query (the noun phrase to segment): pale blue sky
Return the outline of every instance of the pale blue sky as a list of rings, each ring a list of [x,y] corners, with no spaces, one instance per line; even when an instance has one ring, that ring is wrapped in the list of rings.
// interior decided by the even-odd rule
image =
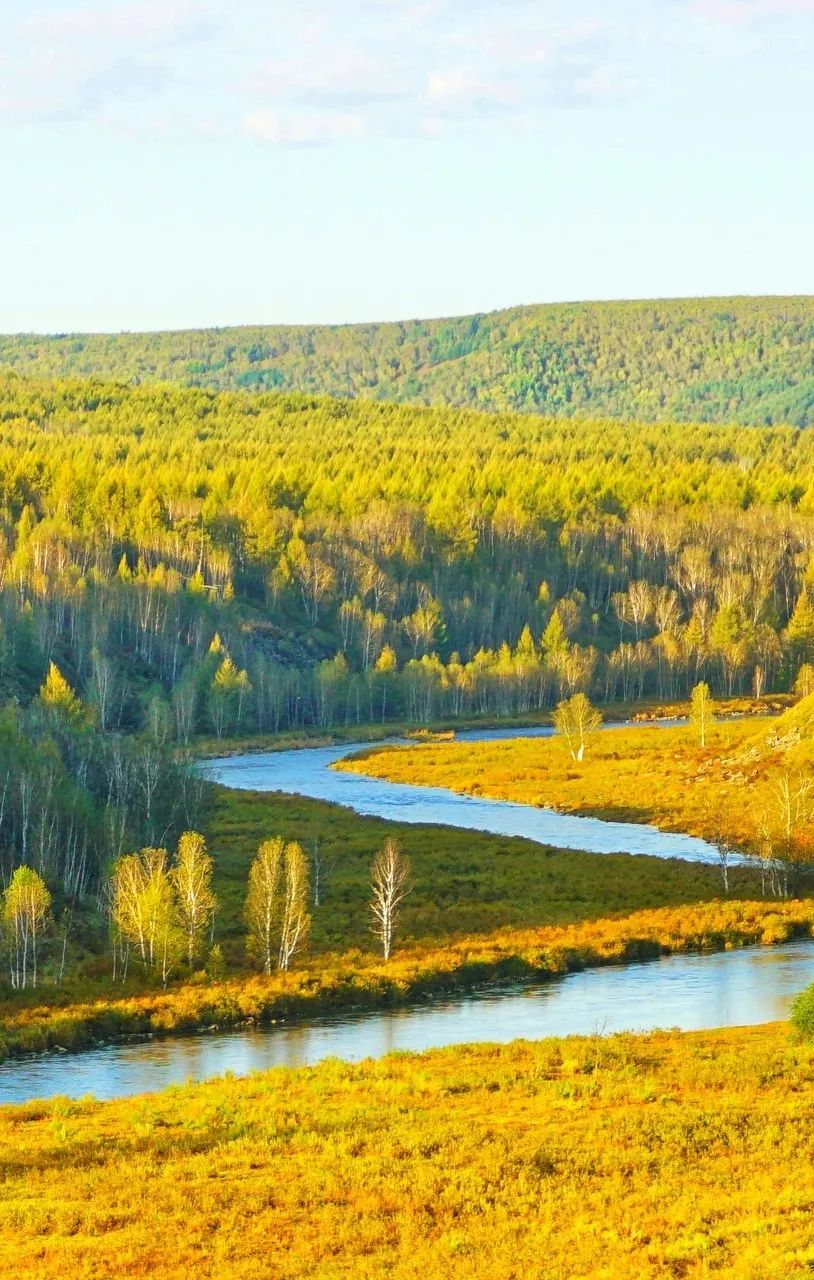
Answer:
[[[3,0],[0,16],[0,330],[134,329],[240,323],[333,322],[455,314],[526,302],[599,298],[735,293],[814,293],[814,111],[810,76],[814,49],[814,0],[87,0]]]

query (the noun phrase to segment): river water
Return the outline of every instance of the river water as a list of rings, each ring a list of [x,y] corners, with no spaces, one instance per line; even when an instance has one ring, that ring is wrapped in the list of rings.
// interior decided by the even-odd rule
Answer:
[[[418,1051],[450,1044],[674,1027],[687,1030],[768,1022],[785,1016],[792,996],[814,979],[814,943],[796,942],[770,948],[759,947],[712,955],[680,955],[642,964],[592,969],[541,983],[489,990],[455,999],[435,1000],[390,1011],[314,1018],[292,1025],[110,1045],[67,1057],[56,1054],[10,1061],[0,1066],[0,1104],[61,1095],[104,1099],[127,1096],[228,1072],[241,1074],[274,1066],[301,1066],[332,1056],[352,1062],[398,1050]],[[520,804],[460,796],[446,789],[401,785],[332,770],[331,764],[361,748],[359,744],[224,758],[207,763],[207,776],[229,787],[260,791],[280,791],[341,804],[359,813],[400,822],[441,824],[527,838],[553,846],[602,853],[619,851],[700,861],[716,861],[715,849],[700,840],[645,826],[569,816]],[[498,730],[458,735],[467,740],[550,735],[550,729],[526,731]]]
[[[772,947],[757,947],[707,955],[675,955],[655,961],[587,970],[536,984],[493,989],[455,999],[435,1000],[386,1012],[326,1017],[260,1030],[213,1033],[103,1047],[70,1056],[52,1055],[6,1062],[0,1068],[0,1104],[61,1095],[107,1099],[163,1089],[167,1086],[230,1072],[243,1074],[276,1066],[300,1066],[331,1057],[353,1062],[398,1050],[421,1051],[433,1047],[479,1041],[506,1042],[516,1039],[675,1027],[687,1030],[762,1023],[785,1017],[792,996],[814,979],[814,943],[795,942]]]
[[[260,791],[279,791],[343,805],[361,815],[414,824],[441,824],[507,836],[520,836],[555,847],[599,853],[622,852],[706,862],[717,862],[717,853],[709,844],[692,836],[660,831],[648,825],[605,821],[570,815],[517,803],[461,795],[444,788],[405,785],[333,770],[330,765],[364,748],[383,744],[346,745],[256,754],[212,760],[205,765],[207,777],[228,787]],[[535,730],[492,730],[457,734],[459,741],[487,741],[510,737],[549,737],[553,730],[546,728]]]

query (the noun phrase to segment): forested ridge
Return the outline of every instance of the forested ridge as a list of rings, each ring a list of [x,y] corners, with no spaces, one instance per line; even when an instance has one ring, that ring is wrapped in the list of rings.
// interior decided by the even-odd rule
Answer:
[[[1,390],[0,507],[4,530],[0,566],[7,635],[23,624],[38,635],[42,668],[25,648],[37,677],[54,658],[86,693],[92,690],[94,653],[135,678],[135,686],[167,700],[182,686],[189,666],[234,664],[235,697],[218,714],[175,711],[182,737],[207,724],[218,733],[241,723],[272,729],[291,718],[277,686],[258,702],[269,672],[321,672],[326,690],[297,693],[298,718],[333,719],[337,694],[358,676],[381,676],[382,689],[351,694],[354,711],[423,713],[394,701],[382,707],[384,685],[408,669],[422,683],[433,678],[479,710],[497,709],[478,690],[478,675],[508,689],[515,664],[547,663],[547,677],[534,677],[533,703],[549,703],[561,687],[586,685],[605,698],[649,691],[672,697],[703,669],[724,693],[747,687],[759,666],[763,689],[788,682],[809,656],[811,547],[814,530],[814,437],[797,429],[573,422],[292,396],[220,394],[188,389],[132,388],[88,381],[40,383],[10,377]],[[139,724],[138,703],[113,680],[117,696],[96,694],[102,724]],[[25,697],[27,675],[8,659],[4,692]]]
[[[0,829],[4,877],[22,860],[80,890],[90,884],[112,854],[173,839],[195,811],[197,792],[173,754],[201,734],[226,736],[407,720],[417,725],[474,717],[538,714],[579,691],[598,701],[683,697],[703,678],[716,694],[814,688],[814,435],[799,429],[558,419],[276,394],[257,395],[83,380],[40,381],[7,374],[0,384],[0,699]]]
[[[437,320],[343,326],[264,326],[117,335],[0,336],[0,366],[36,377],[97,376],[135,382],[162,380],[216,389],[278,390],[568,416],[606,416],[630,419],[809,425],[814,419],[814,299],[807,297],[766,297],[565,304],[520,307],[484,314]]]

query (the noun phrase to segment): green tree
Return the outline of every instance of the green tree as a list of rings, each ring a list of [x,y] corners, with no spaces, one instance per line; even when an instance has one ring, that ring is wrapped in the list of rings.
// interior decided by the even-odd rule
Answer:
[[[386,719],[388,703],[392,690],[395,686],[398,668],[397,658],[394,649],[389,645],[385,644],[374,665],[371,680],[371,699],[375,690],[378,694],[381,707],[381,717],[383,723]]]
[[[238,670],[230,657],[226,655],[218,667],[211,685],[209,695],[209,707],[212,723],[218,738],[239,726],[241,720],[246,699],[251,690],[251,686],[247,672],[243,670]]]
[[[786,643],[793,669],[797,668],[802,664],[814,664],[814,605],[807,591],[803,591],[798,597],[785,633]]]
[[[552,667],[556,666],[566,655],[569,647],[569,642],[560,612],[555,609],[542,635],[541,647],[546,662]]]
[[[755,628],[748,618],[742,605],[736,601],[722,606],[714,618],[710,631],[710,644],[720,663],[726,693],[731,696],[747,665],[755,639]]]

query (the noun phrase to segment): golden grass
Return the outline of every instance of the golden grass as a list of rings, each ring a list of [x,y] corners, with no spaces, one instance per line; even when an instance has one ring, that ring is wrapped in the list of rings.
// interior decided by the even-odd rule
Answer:
[[[751,743],[765,738],[767,727],[746,719],[714,726],[705,749],[700,749],[695,731],[687,726],[610,729],[591,738],[584,762],[576,765],[560,738],[520,738],[496,741],[375,748],[338,763],[335,768],[396,782],[447,788],[457,792],[518,802],[617,821],[646,822],[667,829],[705,837],[713,835],[722,808],[731,807],[731,833],[744,845],[753,836],[749,806],[743,799],[743,790],[766,776],[780,757],[762,747],[755,759],[748,754]]]
[[[224,1080],[115,1103],[53,1101],[0,1110],[0,1278],[55,1277],[66,1280],[381,1280],[708,1280],[798,1280],[814,1266],[814,1051],[775,1027],[683,1035],[675,1033],[449,1048],[421,1056],[403,1054],[355,1066],[329,1061],[317,1067]]]

